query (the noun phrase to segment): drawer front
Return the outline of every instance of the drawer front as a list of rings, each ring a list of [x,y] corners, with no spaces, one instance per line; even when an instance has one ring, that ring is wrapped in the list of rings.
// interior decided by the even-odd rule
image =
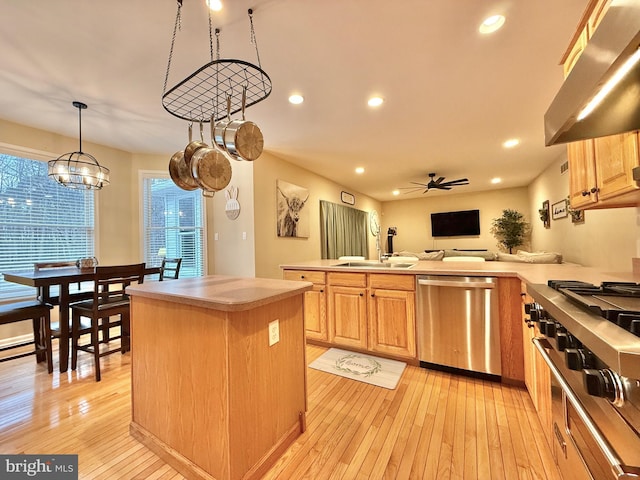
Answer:
[[[366,273],[352,273],[332,272],[328,272],[328,281],[329,285],[353,286],[356,287],[367,287]]]
[[[325,284],[325,272],[319,271],[290,270],[284,270],[283,277],[285,280],[306,281],[310,282],[314,284]]]
[[[369,274],[369,284],[370,288],[411,291],[415,291],[415,284],[416,280],[414,275],[396,274]]]

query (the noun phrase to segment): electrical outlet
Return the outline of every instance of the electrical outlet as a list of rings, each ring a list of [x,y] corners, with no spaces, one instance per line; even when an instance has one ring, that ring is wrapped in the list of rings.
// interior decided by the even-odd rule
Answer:
[[[273,346],[274,344],[278,343],[280,339],[279,332],[279,320],[277,319],[269,323],[268,327],[269,335],[269,346]]]
[[[219,240],[219,234],[220,233],[216,232],[214,234],[214,240],[217,241]]]
[[[242,232],[242,240],[246,240],[247,238],[247,232]]]

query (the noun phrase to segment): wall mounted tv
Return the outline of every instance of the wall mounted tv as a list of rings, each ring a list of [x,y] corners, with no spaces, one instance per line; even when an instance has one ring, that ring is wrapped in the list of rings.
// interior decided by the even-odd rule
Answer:
[[[437,213],[431,213],[431,229],[433,237],[468,236],[480,235],[480,227],[479,210],[466,210],[464,211],[443,212]]]

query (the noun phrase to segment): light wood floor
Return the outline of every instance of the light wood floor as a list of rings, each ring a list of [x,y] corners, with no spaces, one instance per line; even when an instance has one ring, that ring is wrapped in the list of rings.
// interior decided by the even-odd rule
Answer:
[[[303,479],[559,479],[531,401],[525,390],[408,366],[396,390],[392,391],[309,369],[307,430],[263,478],[284,480]],[[130,412],[130,355],[115,354],[103,359],[102,381],[96,384],[89,355],[82,355],[76,372],[47,374],[44,365],[37,365],[33,356],[0,364],[0,453],[52,454],[57,453],[78,454],[80,479],[179,479],[183,477],[128,435]],[[308,363],[318,357],[326,349],[307,346]]]

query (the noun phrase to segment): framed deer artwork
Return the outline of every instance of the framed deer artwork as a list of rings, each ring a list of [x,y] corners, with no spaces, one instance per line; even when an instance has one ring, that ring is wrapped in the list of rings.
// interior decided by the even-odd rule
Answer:
[[[277,237],[288,237],[309,238],[309,208],[305,206],[309,198],[309,193],[308,189],[281,180],[277,180],[276,190],[277,224]]]

